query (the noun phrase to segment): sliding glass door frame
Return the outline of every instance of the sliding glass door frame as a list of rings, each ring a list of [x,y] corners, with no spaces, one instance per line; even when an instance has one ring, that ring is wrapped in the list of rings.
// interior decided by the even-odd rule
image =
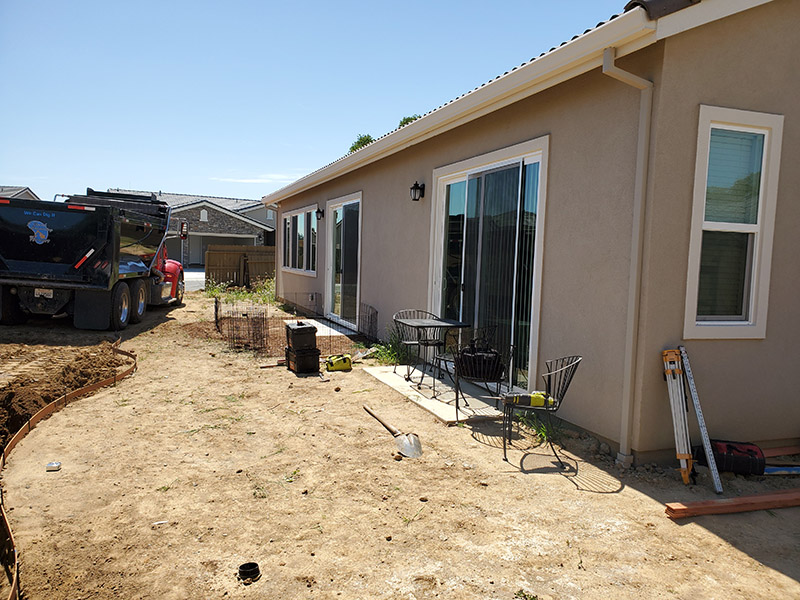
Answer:
[[[547,160],[549,145],[549,135],[436,169],[433,173],[434,189],[430,248],[428,309],[438,314],[443,308],[443,290],[445,239],[445,226],[447,206],[447,186],[462,181],[469,183],[470,178],[480,177],[488,173],[519,165],[519,177],[517,193],[517,221],[519,221],[522,202],[524,165],[539,163],[536,221],[536,234],[534,244],[534,266],[530,320],[528,379],[528,389],[535,389],[538,384],[538,350],[539,340],[542,274],[544,243],[546,202]],[[513,259],[516,266],[519,259],[520,228],[517,227]],[[515,267],[513,279],[513,294],[517,289],[517,270]],[[512,319],[511,340],[515,339],[516,319]],[[462,262],[461,282],[464,282],[464,263]],[[463,290],[459,302],[463,309]],[[479,295],[479,281],[475,293]],[[480,196],[482,202],[484,194],[482,189]],[[465,188],[465,196],[470,193]]]
[[[362,223],[361,201],[362,195],[360,191],[352,194],[327,201],[325,211],[326,245],[326,256],[324,306],[324,312],[327,318],[354,330],[357,329],[360,306],[361,253]],[[358,264],[356,281],[355,308],[356,313],[353,321],[346,320],[334,312],[332,304],[335,296],[334,282],[335,242],[335,211],[349,205],[358,204],[358,239],[357,256]]]

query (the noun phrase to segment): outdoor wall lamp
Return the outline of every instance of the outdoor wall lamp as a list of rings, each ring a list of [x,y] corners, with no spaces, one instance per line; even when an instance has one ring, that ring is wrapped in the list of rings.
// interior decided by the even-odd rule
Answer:
[[[416,181],[410,188],[410,193],[412,201],[419,201],[424,195],[425,187],[425,183],[421,184]]]
[[[325,215],[325,211],[321,208],[317,208],[317,209],[315,212],[317,219],[323,219]]]

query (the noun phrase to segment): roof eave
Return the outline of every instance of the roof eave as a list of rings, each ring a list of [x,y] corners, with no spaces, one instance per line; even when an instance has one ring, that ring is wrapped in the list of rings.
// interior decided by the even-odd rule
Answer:
[[[395,153],[555,85],[601,66],[603,50],[611,45],[617,48],[617,56],[623,56],[656,42],[656,22],[648,20],[645,10],[637,8],[616,18],[536,59],[474,90],[356,152],[348,155],[262,198],[264,204],[276,203]]]

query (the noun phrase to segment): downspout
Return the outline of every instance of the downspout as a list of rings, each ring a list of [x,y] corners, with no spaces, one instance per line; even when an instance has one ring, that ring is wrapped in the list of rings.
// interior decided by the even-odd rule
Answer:
[[[633,463],[632,442],[637,349],[639,333],[639,322],[643,253],[643,236],[648,170],[654,83],[619,68],[614,64],[616,48],[610,47],[604,50],[603,59],[603,73],[628,85],[640,90],[640,102],[632,228],[627,309],[620,437],[620,448],[616,461],[628,467]]]

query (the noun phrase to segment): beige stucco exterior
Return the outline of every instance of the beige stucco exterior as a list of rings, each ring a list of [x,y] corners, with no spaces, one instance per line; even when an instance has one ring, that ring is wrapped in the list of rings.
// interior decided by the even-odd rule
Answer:
[[[665,400],[659,350],[685,342],[691,360],[705,417],[712,437],[775,443],[800,437],[800,377],[793,364],[800,341],[800,286],[796,258],[800,247],[795,227],[800,221],[800,173],[793,167],[800,155],[800,80],[793,75],[796,57],[800,56],[800,3],[780,0],[665,39],[663,81],[656,89],[658,110],[654,120],[652,165],[647,216],[640,349],[633,448],[652,450],[672,447],[670,410]],[[759,340],[682,340],[687,269],[699,111],[700,104],[785,115],[774,239],[766,339]]]
[[[621,439],[623,380],[639,112],[639,91],[603,74],[598,68],[281,201],[277,232],[278,256],[283,242],[280,214],[304,207],[324,208],[331,199],[361,193],[360,301],[378,309],[379,333],[385,332],[395,310],[428,307],[432,245],[442,244],[442,234],[432,230],[434,202],[444,202],[435,193],[434,169],[545,136],[549,139],[545,221],[537,233],[544,236],[538,362],[572,353],[585,356],[559,416],[616,444]],[[683,343],[682,336],[699,107],[700,103],[787,115],[782,166],[790,165],[800,150],[800,132],[790,116],[797,113],[800,84],[784,70],[763,68],[777,60],[800,55],[800,41],[791,24],[800,22],[800,6],[788,0],[777,1],[662,40],[617,61],[618,66],[655,83],[637,360],[630,439],[636,453],[650,453],[673,448],[673,432],[659,351]],[[781,170],[767,336],[765,340],[687,341],[712,437],[767,440],[795,438],[800,434],[800,407],[792,398],[794,377],[788,359],[800,333],[800,317],[793,310],[800,287],[791,262],[798,248],[791,230],[800,215],[800,204],[792,199],[798,176],[787,167]],[[316,275],[279,272],[279,295],[302,306],[325,295],[329,219],[322,219],[319,227]],[[409,199],[409,187],[415,181],[426,182],[426,196],[416,204]]]

